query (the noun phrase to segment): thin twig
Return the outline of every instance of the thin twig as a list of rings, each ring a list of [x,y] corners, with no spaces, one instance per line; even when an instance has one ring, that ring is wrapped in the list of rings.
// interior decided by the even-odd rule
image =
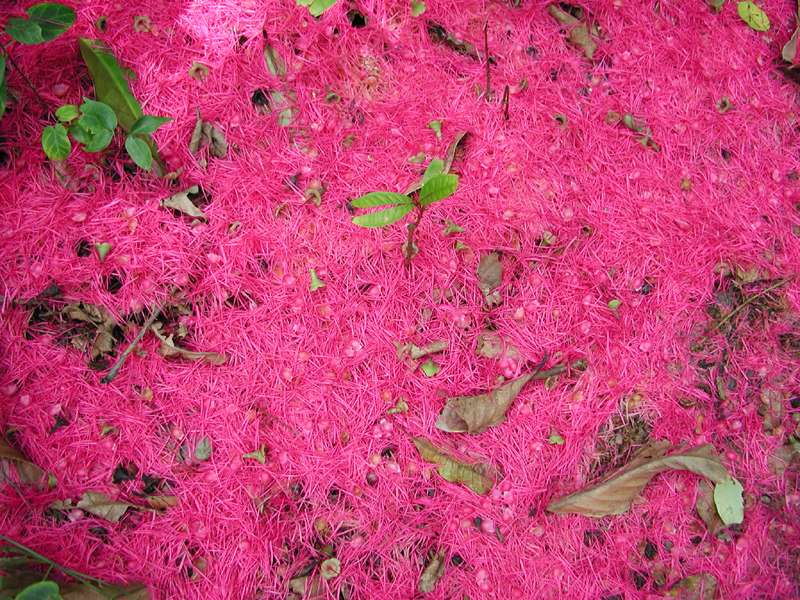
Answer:
[[[110,383],[114,380],[127,357],[134,349],[161,313],[161,309],[158,305],[154,304],[152,308],[152,313],[130,345],[125,350],[113,366],[99,382],[106,384]]]
[[[15,62],[11,57],[7,50],[3,49],[3,53],[5,57],[8,61],[17,71],[21,76],[28,86],[34,93],[38,100],[45,109],[45,110],[49,110],[49,106],[40,95],[36,89],[30,81],[21,70]]]
[[[530,378],[533,380],[544,380],[562,373],[570,369],[580,370],[583,365],[583,361],[580,359],[568,366],[564,363],[560,363],[553,367],[544,371],[537,372]]]
[[[413,256],[413,241],[414,233],[422,219],[423,211],[421,206],[417,205],[418,211],[418,215],[416,221],[413,223],[408,224],[408,236],[406,246],[405,266],[409,271],[411,267],[411,260]]]
[[[510,89],[509,85],[506,85],[504,91],[503,99],[504,109],[504,114],[505,120],[509,120],[509,113],[510,93]]]
[[[490,64],[489,60],[488,39],[488,20],[484,27],[484,46],[485,52],[486,74],[486,88],[485,97],[488,102],[491,96],[490,77]]]

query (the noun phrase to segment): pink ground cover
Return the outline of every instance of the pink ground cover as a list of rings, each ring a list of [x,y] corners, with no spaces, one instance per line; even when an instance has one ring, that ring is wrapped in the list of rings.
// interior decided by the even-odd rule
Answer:
[[[9,47],[12,56],[51,108],[92,96],[91,81],[78,53],[77,36],[103,40],[135,75],[130,86],[146,113],[175,118],[153,135],[178,181],[121,168],[127,157],[121,149],[105,159],[76,147],[62,165],[52,165],[40,148],[41,128],[53,121],[16,71],[9,72],[9,109],[0,123],[4,164],[0,168],[0,425],[15,447],[55,478],[48,488],[1,486],[0,532],[70,568],[115,582],[145,581],[153,598],[296,598],[297,578],[307,576],[305,598],[418,598],[417,583],[434,552],[444,552],[446,568],[428,598],[656,599],[689,575],[713,576],[718,598],[794,598],[800,595],[800,499],[796,433],[800,384],[800,192],[799,87],[777,69],[781,49],[795,30],[793,1],[765,0],[770,32],[751,30],[729,0],[717,14],[703,1],[587,1],[581,5],[601,28],[593,61],[567,41],[543,2],[425,1],[425,13],[414,18],[408,0],[342,0],[317,20],[292,1],[73,2],[79,20],[64,36],[45,45]],[[695,508],[700,477],[682,470],[659,474],[624,514],[596,519],[546,513],[545,506],[621,465],[648,439],[688,446],[711,443],[745,490],[745,519],[720,540],[709,532]],[[45,318],[34,306],[61,307],[78,302],[105,307],[117,322],[117,356],[133,339],[152,310],[174,300],[164,319],[181,328],[183,348],[225,356],[224,364],[163,357],[151,331],[107,386],[55,317]],[[405,269],[403,223],[372,230],[352,225],[348,201],[373,190],[404,192],[463,130],[469,133],[452,166],[460,179],[457,193],[427,210],[415,237],[420,251]],[[433,427],[448,397],[477,394],[535,368],[547,354],[546,368],[584,360],[586,369],[525,385],[502,424],[477,435],[442,433]],[[503,472],[486,496],[445,480],[420,457],[411,439],[418,435],[487,457]],[[85,511],[54,511],[52,504],[95,491],[143,507],[147,481],[178,501],[166,510],[130,509],[115,523]],[[206,222],[196,224],[159,206],[159,201],[193,184],[207,191]],[[231,144],[225,159],[187,150],[198,109]],[[502,253],[501,305],[489,309],[478,287],[477,261],[493,251]],[[447,342],[433,377],[399,356],[395,345]],[[291,124],[251,101],[258,89],[292,98]],[[475,48],[470,55],[431,39],[428,30],[436,25]],[[508,353],[493,357],[478,355],[480,334],[502,340]],[[268,42],[287,67],[282,78],[270,73],[262,52]],[[610,119],[609,112],[632,115],[654,142]],[[319,564],[334,555],[342,565],[338,576],[322,579]],[[489,47],[492,97],[485,98],[484,25]],[[207,460],[192,456],[204,439],[211,446]],[[2,18],[24,12],[14,3],[4,2]],[[189,74],[194,62],[209,69],[200,81]],[[310,290],[312,267],[326,287]],[[102,263],[92,245],[112,245]],[[365,18],[363,28],[351,25],[354,9]],[[306,195],[309,189],[322,190],[319,206]],[[446,234],[449,219],[465,231]],[[428,124],[441,121],[441,140]]]

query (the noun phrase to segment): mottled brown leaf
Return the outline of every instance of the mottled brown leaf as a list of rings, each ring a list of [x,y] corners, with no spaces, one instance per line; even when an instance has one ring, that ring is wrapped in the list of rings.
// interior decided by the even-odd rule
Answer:
[[[197,118],[189,144],[189,148],[190,153],[194,154],[198,152],[203,141],[203,122],[200,113],[199,108],[197,108]]]
[[[475,396],[461,396],[447,399],[447,403],[441,415],[434,425],[439,429],[446,432],[467,432],[471,434],[478,434],[490,427],[498,425],[504,421],[506,412],[524,385],[532,378],[530,374],[514,380],[488,393]]]
[[[489,333],[487,334],[479,334],[477,338],[476,355],[488,358],[506,357],[508,358],[519,359],[521,355],[518,349],[510,344],[502,337],[496,334]]]
[[[223,134],[219,130],[214,127],[211,127],[210,134],[210,153],[217,158],[225,158],[228,151],[228,144]]]
[[[437,582],[444,572],[446,564],[445,560],[445,554],[444,550],[440,550],[433,556],[421,575],[418,585],[418,592],[425,594],[433,591]]]
[[[159,348],[158,353],[165,358],[172,358],[177,357],[184,358],[188,360],[204,360],[209,363],[215,365],[223,365],[227,360],[227,355],[214,352],[201,352],[186,350],[175,345],[172,334],[167,336],[161,331],[164,324],[157,322],[151,326],[152,331],[162,342]]]
[[[502,265],[499,261],[500,257],[498,253],[492,253],[481,257],[477,270],[477,274],[479,281],[478,286],[484,296],[486,302],[489,307],[500,304],[500,298],[499,293],[493,291],[502,284]]]
[[[714,600],[716,597],[716,592],[717,580],[711,575],[707,573],[689,576],[675,583],[665,594],[666,597],[680,598],[682,600]]]
[[[460,460],[452,451],[441,449],[434,445],[430,440],[420,437],[412,438],[423,459],[428,462],[438,464],[437,471],[445,480],[456,483],[463,483],[470,489],[478,494],[486,494],[491,490],[499,475],[499,469],[485,459],[480,459],[475,462],[468,462]]]
[[[45,475],[44,471],[7,443],[4,438],[0,435],[0,482],[41,483]]]
[[[599,517],[623,513],[629,509],[630,503],[656,474],[669,469],[688,470],[707,478],[716,484],[729,480],[731,476],[722,464],[719,456],[713,453],[713,446],[706,444],[669,456],[663,456],[666,450],[665,442],[655,445],[647,446],[626,466],[619,470],[603,483],[582,491],[577,492],[552,502],[546,509],[550,512],[559,514],[574,513],[592,517]]]

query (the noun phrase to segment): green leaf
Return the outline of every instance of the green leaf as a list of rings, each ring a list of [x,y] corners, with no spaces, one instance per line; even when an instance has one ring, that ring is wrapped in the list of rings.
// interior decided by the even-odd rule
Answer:
[[[53,126],[48,126],[43,130],[41,140],[43,149],[48,158],[52,160],[61,160],[66,159],[69,155],[71,150],[71,146],[66,129],[63,125],[59,124]]]
[[[29,19],[17,18],[9,18],[4,31],[13,39],[25,45],[33,45],[45,42],[41,28],[37,22]]]
[[[263,52],[267,67],[270,73],[274,76],[278,77],[285,74],[285,63],[280,58],[272,45],[267,42]]]
[[[315,17],[319,17],[321,15],[335,4],[336,4],[337,0],[313,0],[309,6],[308,6],[310,14]]]
[[[130,134],[149,134],[154,132],[161,126],[169,121],[173,120],[172,118],[164,117],[159,117],[148,115],[143,115],[134,122],[131,128]]]
[[[303,7],[307,7],[315,0],[296,0],[296,5],[299,6]]]
[[[0,82],[4,81],[5,74],[6,62],[5,57],[4,57],[0,55]]]
[[[768,17],[760,8],[750,1],[743,1],[738,2],[737,9],[739,15],[753,30],[764,32],[770,30],[770,22]]]
[[[441,174],[432,177],[424,184],[420,192],[419,199],[420,205],[424,207],[430,204],[441,200],[453,194],[457,188],[458,184],[458,176],[453,174]]]
[[[113,109],[105,103],[94,101],[84,97],[84,103],[79,107],[82,114],[78,121],[82,127],[91,133],[97,134],[104,130],[113,131],[116,127],[118,122],[117,117]]]
[[[91,133],[87,132],[80,124],[80,123],[76,121],[71,124],[69,131],[70,135],[77,141],[82,144],[86,144],[87,145],[91,143],[94,137]]]
[[[241,455],[243,459],[247,458],[254,459],[258,461],[263,464],[265,464],[266,460],[265,445],[262,444],[259,450],[256,452],[254,452]]]
[[[67,104],[60,107],[56,110],[55,114],[60,122],[69,122],[77,118],[80,114],[77,107],[71,104]]]
[[[338,577],[341,571],[341,564],[338,558],[329,558],[321,563],[320,568],[320,575],[326,580]]]
[[[437,464],[437,471],[447,481],[457,483],[463,483],[470,489],[478,494],[488,494],[501,474],[499,469],[486,459],[475,459],[470,456],[470,462],[463,461],[453,452],[447,449],[438,447],[425,437],[411,438],[422,458],[427,462]]]
[[[442,138],[441,131],[442,121],[431,121],[428,125],[429,128],[435,132],[438,139],[441,140]]]
[[[424,152],[419,152],[418,154],[409,158],[408,157],[408,162],[412,164],[416,164],[424,162],[426,156]]]
[[[401,219],[409,213],[414,208],[413,204],[404,204],[387,209],[371,213],[357,216],[352,219],[353,223],[359,226],[368,228],[381,227],[391,224]]]
[[[612,300],[608,302],[607,307],[611,310],[616,314],[618,314],[617,309],[621,306],[622,302],[621,300],[617,299],[612,299]]]
[[[739,482],[733,477],[731,480],[716,484],[714,488],[714,502],[716,506],[718,514],[726,526],[742,523],[744,516],[743,488]]]
[[[42,582],[35,583],[25,588],[16,596],[16,600],[60,600],[59,588],[57,584],[50,581],[40,581]]]
[[[402,413],[404,414],[408,412],[408,405],[406,401],[401,397],[397,402],[395,406],[387,410],[387,414],[391,414]]]
[[[434,359],[430,359],[421,365],[421,369],[427,377],[432,377],[439,373],[441,369],[439,365],[432,360]]]
[[[421,15],[425,12],[426,8],[424,1],[419,1],[411,0],[412,12],[412,17],[417,17]]]
[[[565,441],[563,437],[557,434],[553,434],[548,437],[548,443],[552,445],[561,445],[565,444]]]
[[[5,77],[0,76],[0,117],[2,117],[5,111],[7,98],[7,86]],[[4,68],[5,64],[4,58],[0,57],[0,61],[2,61],[2,65],[0,68]]]
[[[208,437],[204,437],[199,443],[195,449],[194,456],[196,460],[201,461],[207,461],[210,457],[212,452],[212,448],[211,441]]]
[[[310,271],[311,280],[310,287],[310,291],[316,291],[316,290],[326,286],[326,284],[318,279],[314,268],[311,268]]]
[[[412,199],[405,195],[392,192],[372,192],[359,197],[355,199],[351,202],[352,206],[358,208],[365,208],[401,204],[413,204]]]
[[[95,243],[95,248],[97,249],[99,260],[103,263],[111,249],[111,245],[108,243]]]
[[[452,219],[448,219],[444,222],[446,226],[441,235],[447,236],[453,233],[464,232],[467,230],[457,225]]]
[[[423,176],[422,181],[423,185],[428,182],[431,178],[442,173],[444,165],[443,161],[437,158],[433,158],[429,164]]]
[[[108,130],[103,130],[96,134],[87,134],[91,137],[83,149],[87,152],[98,152],[108,147],[114,135],[112,131]]]
[[[28,8],[26,12],[32,20],[35,20],[41,29],[42,35],[44,41],[50,41],[58,37],[68,30],[76,21],[76,11],[69,7],[59,3],[54,3],[48,2],[34,5]]]
[[[147,171],[151,170],[152,153],[146,142],[141,139],[132,136],[126,137],[125,146],[131,158],[138,166]]]

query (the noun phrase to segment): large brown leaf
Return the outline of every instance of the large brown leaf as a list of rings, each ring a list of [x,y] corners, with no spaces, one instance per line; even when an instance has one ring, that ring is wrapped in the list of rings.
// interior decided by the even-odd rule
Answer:
[[[481,459],[476,463],[459,460],[453,452],[439,448],[426,438],[418,437],[412,438],[424,461],[438,464],[437,471],[446,481],[463,483],[470,489],[479,494],[486,494],[491,490],[500,473],[498,468],[485,459]]]
[[[503,270],[499,253],[492,253],[481,257],[477,270],[477,274],[479,281],[478,286],[484,296],[485,301],[490,308],[501,303],[499,292],[494,291],[502,284],[502,274]]]
[[[585,490],[577,492],[552,502],[546,509],[550,512],[558,514],[575,513],[593,517],[599,517],[623,513],[629,509],[631,501],[638,495],[656,474],[669,469],[688,470],[707,478],[716,484],[730,480],[731,476],[721,462],[720,457],[713,452],[713,446],[706,444],[669,456],[664,456],[669,446],[665,441],[646,446],[631,462],[600,484]]]
[[[0,482],[4,482],[8,481],[26,483],[41,483],[45,475],[44,471],[7,443],[4,438],[0,435]]]
[[[100,492],[90,491],[86,491],[79,502],[73,506],[71,500],[63,501],[57,501],[52,504],[51,508],[59,510],[66,510],[74,508],[79,508],[85,511],[100,517],[110,522],[117,522],[129,508],[136,508],[136,506],[128,503],[111,500],[108,496]]]
[[[718,514],[714,499],[714,488],[704,480],[701,480],[698,485],[698,490],[696,502],[696,506],[698,513],[707,526],[708,530],[712,536],[716,536],[725,530],[726,526]]]
[[[433,591],[437,582],[442,575],[446,565],[444,550],[440,550],[433,556],[423,572],[418,583],[418,592],[426,594]]]
[[[446,432],[467,432],[471,434],[478,434],[491,427],[501,424],[505,419],[505,414],[524,385],[531,379],[533,375],[529,374],[516,379],[501,387],[488,393],[475,396],[461,396],[447,399],[447,403],[441,415],[434,425],[439,429]]]

